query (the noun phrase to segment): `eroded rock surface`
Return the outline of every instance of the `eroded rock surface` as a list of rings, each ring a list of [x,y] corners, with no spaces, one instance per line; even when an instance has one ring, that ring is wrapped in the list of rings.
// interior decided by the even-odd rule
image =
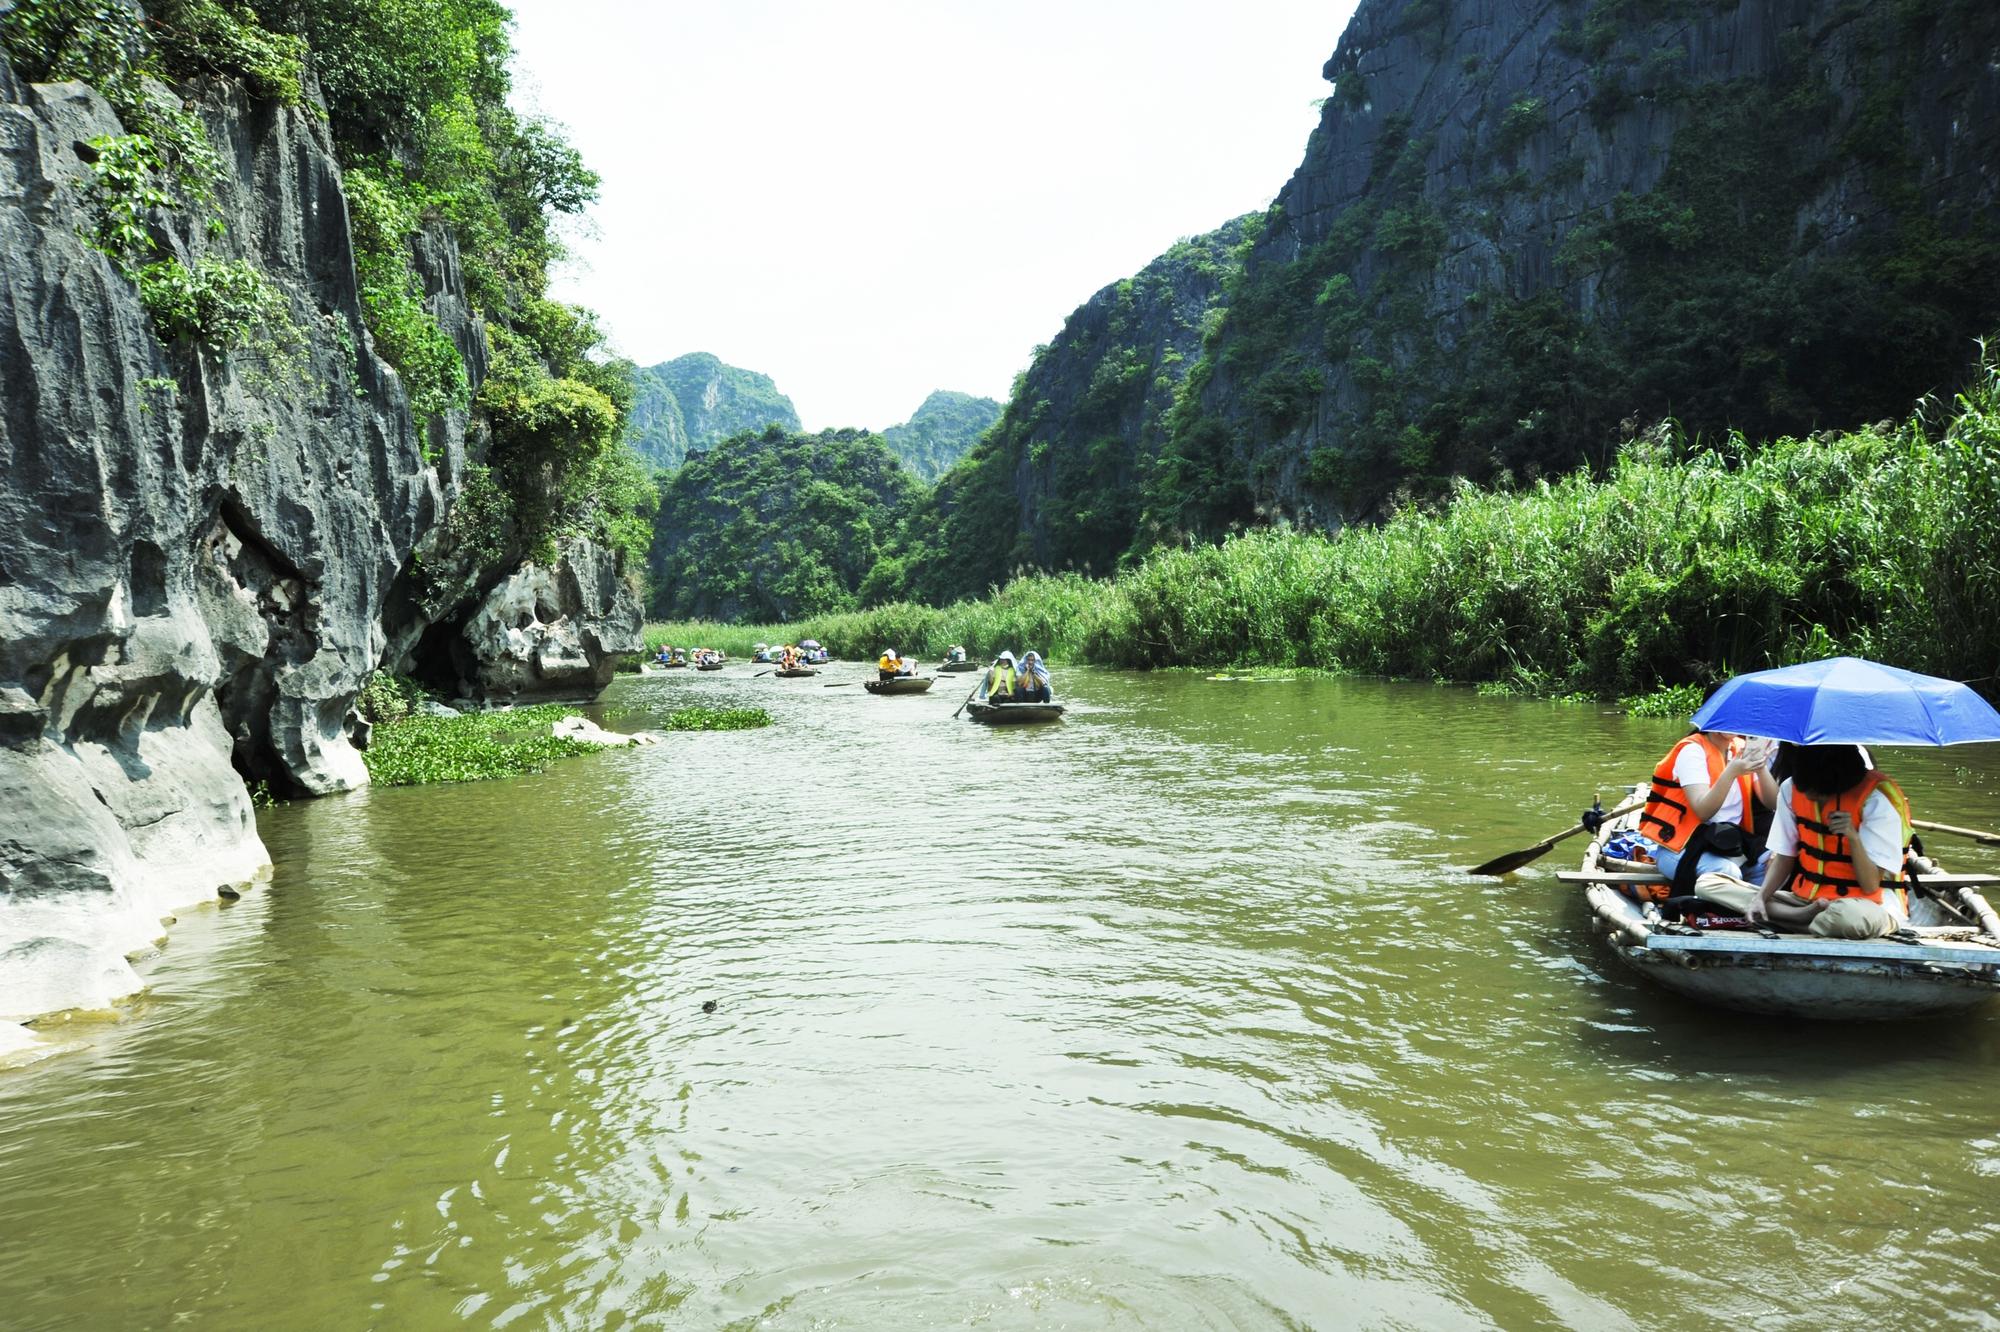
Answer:
[[[415,551],[448,511],[468,464],[463,416],[416,423],[395,372],[374,354],[361,315],[340,175],[323,121],[305,112],[221,96],[202,111],[228,175],[217,190],[225,233],[211,237],[198,218],[169,220],[168,248],[182,258],[248,259],[283,291],[297,337],[227,354],[161,343],[131,281],[79,237],[88,217],[88,140],[123,131],[109,105],[84,84],[27,86],[0,60],[0,1021],[110,1003],[139,984],[126,958],[161,937],[163,916],[268,872],[245,778],[293,795],[340,792],[368,779],[349,735],[353,700],[370,671],[407,667],[428,620],[406,591]],[[465,299],[452,240],[441,229],[424,235],[416,254],[434,312],[479,382],[486,343]],[[548,661],[534,680],[598,679],[593,644],[636,632],[638,609],[587,560],[568,576],[592,615],[611,608],[614,631],[578,630],[574,662]],[[494,580],[490,573],[467,582],[472,597]]]
[[[582,542],[566,546],[554,568],[529,564],[501,582],[465,622],[452,649],[465,687],[471,692],[498,701],[530,695],[595,695],[611,681],[619,658],[643,650],[642,618],[618,554]]]

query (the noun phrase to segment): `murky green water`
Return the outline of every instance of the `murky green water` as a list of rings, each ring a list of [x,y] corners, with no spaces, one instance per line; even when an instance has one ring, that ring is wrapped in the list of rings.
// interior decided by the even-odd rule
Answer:
[[[1452,870],[1567,824],[1582,797],[1644,772],[1678,728],[1571,707],[1479,699],[1466,691],[1360,682],[1234,683],[1068,671],[1075,711],[1060,728],[997,732],[947,720],[961,690],[890,700],[807,681],[752,680],[739,668],[621,683],[607,710],[629,728],[681,701],[766,703],[779,722],[766,732],[687,736],[506,784],[372,792],[265,814],[278,875],[270,892],[182,919],[141,1003],[65,1056],[0,1076],[0,1324],[8,1328],[925,1327],[1992,1326],[2000,1273],[2000,1013],[1916,1028],[1826,1030],[1725,1016],[1640,987],[1586,933],[1582,908],[1543,874],[1494,885]],[[2000,753],[1886,755],[1926,817],[1990,826],[2000,808]]]

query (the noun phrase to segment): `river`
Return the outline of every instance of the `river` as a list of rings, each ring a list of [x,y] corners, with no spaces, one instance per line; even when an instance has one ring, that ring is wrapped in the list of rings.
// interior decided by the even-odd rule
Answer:
[[[1581,706],[1480,698],[1466,689],[1340,680],[1245,682],[1068,670],[1061,726],[997,732],[948,718],[967,681],[892,700],[814,680],[782,681],[730,671],[620,680],[597,711],[626,730],[686,701],[768,706],[776,724],[587,758],[514,782],[377,791],[264,811],[275,882],[232,906],[188,912],[145,972],[151,988],[115,1021],[78,1026],[69,1052],[0,1075],[0,1327],[1067,1328],[1992,1326],[2000,1265],[2000,1013],[1898,1028],[1828,1029],[1724,1015],[1644,987],[1610,958],[1543,862],[1514,882],[1474,881],[1453,869],[1562,828],[1589,794],[1642,774],[1680,729]],[[2000,803],[2000,753],[1895,752],[1919,815],[1983,827]],[[1997,862],[1941,843],[1958,868]]]

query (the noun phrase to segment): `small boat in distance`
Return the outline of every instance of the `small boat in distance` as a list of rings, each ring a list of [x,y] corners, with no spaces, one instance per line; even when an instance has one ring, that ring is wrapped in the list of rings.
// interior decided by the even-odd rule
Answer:
[[[814,676],[819,673],[816,669],[800,667],[782,668],[773,673],[779,678],[801,678]]]
[[[1651,902],[1641,906],[1617,890],[1620,885],[1660,883],[1663,878],[1652,865],[1618,859],[1606,852],[1611,838],[1637,830],[1637,811],[1605,823],[1586,850],[1579,871],[1559,873],[1558,880],[1583,886],[1595,929],[1606,936],[1619,960],[1666,989],[1724,1008],[1769,1015],[1841,1021],[1897,1020],[1938,1016],[1970,1010],[2000,994],[2000,919],[1972,883],[1992,883],[1992,876],[1920,874],[1922,897],[1912,893],[1912,918],[1936,923],[1912,924],[1881,938],[1858,940],[1780,932],[1704,911],[1690,921],[1670,921]]]
[[[937,666],[936,670],[941,673],[960,673],[969,672],[981,669],[979,662],[968,660],[946,661]]]
[[[928,691],[935,681],[935,677],[899,676],[891,679],[864,680],[864,687],[869,693],[881,695],[918,694]]]

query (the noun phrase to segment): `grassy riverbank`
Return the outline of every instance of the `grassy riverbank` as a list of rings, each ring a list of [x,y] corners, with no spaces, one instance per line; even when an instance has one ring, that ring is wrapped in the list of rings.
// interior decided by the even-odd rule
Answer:
[[[722,646],[815,637],[840,657],[868,658],[885,645],[931,657],[960,642],[976,655],[1033,647],[1062,660],[1122,666],[1278,666],[1482,682],[1529,693],[1622,696],[1705,683],[1742,670],[1846,651],[1989,686],[2000,647],[2000,618],[1989,600],[2000,587],[2000,370],[1990,361],[1977,384],[1951,405],[1929,404],[1904,422],[1757,445],[1736,438],[1708,447],[1662,429],[1627,446],[1607,476],[1574,475],[1495,491],[1462,490],[1443,506],[1403,509],[1383,524],[1327,538],[1283,530],[1248,533],[1219,545],[1160,551],[1115,580],[1041,574],[1015,580],[989,598],[937,608],[899,603],[782,626],[655,626],[648,638]]]

